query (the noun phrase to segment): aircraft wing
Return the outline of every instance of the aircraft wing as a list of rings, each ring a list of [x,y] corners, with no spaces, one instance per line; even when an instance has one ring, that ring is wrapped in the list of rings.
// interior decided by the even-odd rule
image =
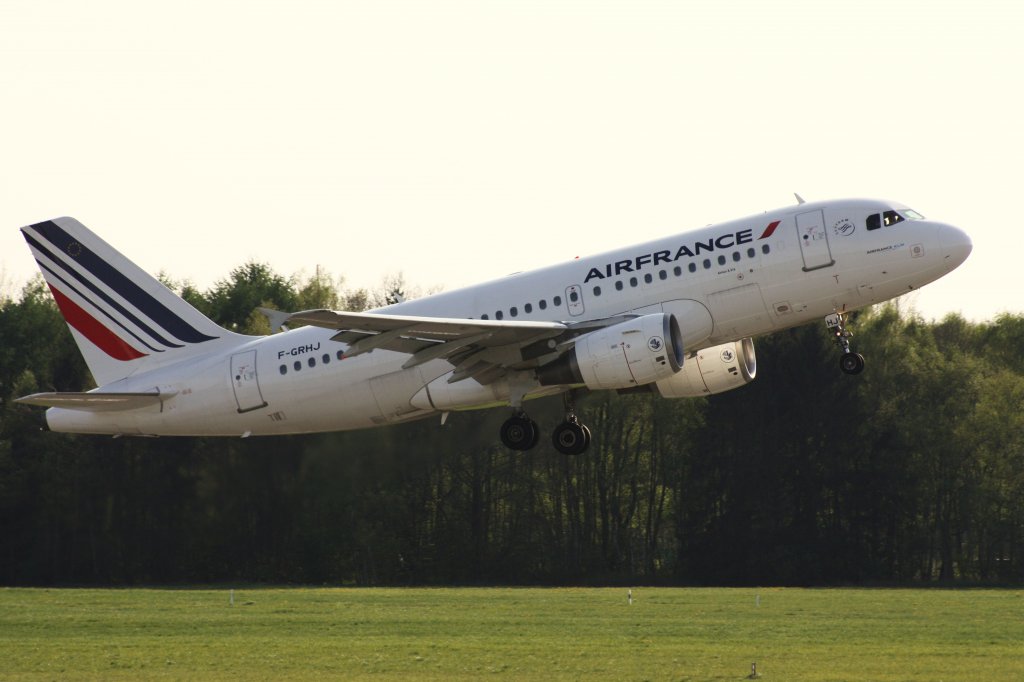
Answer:
[[[155,391],[151,392],[61,392],[37,393],[15,399],[16,403],[48,407],[52,407],[95,412],[132,410],[157,405],[171,397],[174,393]]]
[[[312,310],[290,314],[283,322],[305,324],[337,330],[332,339],[349,344],[347,358],[377,349],[408,353],[411,357],[402,367],[410,368],[434,359],[445,359],[456,367],[451,382],[471,377],[487,384],[504,375],[506,371],[534,367],[540,364],[536,358],[551,352],[559,345],[555,339],[568,335],[571,326],[558,322],[486,320],[342,312],[327,310]],[[539,343],[540,347],[535,353],[523,352],[526,348]]]

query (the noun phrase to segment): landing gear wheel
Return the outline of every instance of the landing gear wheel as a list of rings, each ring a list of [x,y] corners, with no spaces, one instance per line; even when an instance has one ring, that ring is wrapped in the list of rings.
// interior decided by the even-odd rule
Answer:
[[[503,444],[513,450],[524,451],[535,446],[539,438],[539,431],[536,423],[525,415],[515,415],[504,422],[501,428],[500,434]]]
[[[588,428],[574,421],[566,421],[555,427],[552,437],[552,441],[556,450],[565,455],[578,455],[583,453],[587,448],[590,442],[590,433]]]
[[[575,456],[581,454],[587,450],[590,445],[592,438],[589,428],[580,422],[576,414],[575,405],[575,391],[571,390],[563,394],[563,404],[565,412],[564,421],[555,428],[552,435],[552,442],[556,450],[565,455]]]
[[[863,356],[858,353],[848,352],[842,355],[840,359],[840,367],[843,372],[849,375],[859,374],[864,368],[865,362]]]

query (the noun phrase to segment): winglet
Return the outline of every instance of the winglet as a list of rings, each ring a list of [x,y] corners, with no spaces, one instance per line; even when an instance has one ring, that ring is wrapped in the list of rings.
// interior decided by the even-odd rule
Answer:
[[[806,203],[804,199],[802,198],[800,194],[796,193],[794,193],[794,195],[798,202],[798,204],[802,204]]]

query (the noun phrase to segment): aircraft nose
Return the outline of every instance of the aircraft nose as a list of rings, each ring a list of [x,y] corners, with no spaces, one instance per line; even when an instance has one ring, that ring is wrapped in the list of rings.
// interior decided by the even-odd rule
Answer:
[[[956,267],[965,261],[970,254],[973,248],[972,241],[966,232],[954,226],[946,224],[941,224],[939,228],[941,236],[941,242],[944,248],[946,255],[946,259],[951,262],[952,267]]]

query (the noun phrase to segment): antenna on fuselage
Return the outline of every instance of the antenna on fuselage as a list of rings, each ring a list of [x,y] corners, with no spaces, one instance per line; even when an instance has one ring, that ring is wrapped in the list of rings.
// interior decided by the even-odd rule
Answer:
[[[802,204],[806,203],[804,199],[797,193],[793,193],[798,202],[798,204]]]

